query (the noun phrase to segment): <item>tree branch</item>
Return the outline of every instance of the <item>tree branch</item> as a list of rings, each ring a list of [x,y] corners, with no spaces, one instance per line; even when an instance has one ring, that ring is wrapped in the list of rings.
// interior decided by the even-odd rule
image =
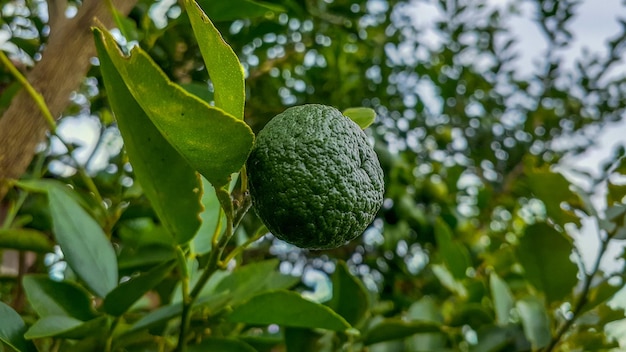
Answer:
[[[55,119],[59,119],[69,102],[70,93],[79,87],[90,66],[89,59],[95,55],[95,47],[90,29],[93,20],[96,16],[106,27],[114,26],[114,20],[105,2],[98,0],[85,0],[74,18],[68,19],[58,14],[59,10],[58,6],[54,6],[54,18],[51,22],[51,32],[41,59],[26,76],[31,85],[42,95]],[[0,119],[0,201],[8,190],[7,180],[19,178],[26,170],[34,155],[37,144],[44,139],[48,126],[41,112],[26,91],[21,90],[12,100],[8,108]],[[133,8],[137,0],[112,0],[119,12],[125,15]],[[55,0],[48,3],[57,3]]]

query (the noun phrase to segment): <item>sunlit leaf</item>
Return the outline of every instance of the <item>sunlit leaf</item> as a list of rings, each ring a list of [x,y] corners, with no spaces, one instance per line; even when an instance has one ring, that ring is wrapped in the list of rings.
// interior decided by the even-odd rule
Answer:
[[[240,20],[244,18],[252,18],[262,16],[269,12],[284,12],[285,10],[283,6],[264,2],[249,0],[218,1],[206,0],[199,0],[197,1],[208,15],[208,16],[214,20],[221,21]]]
[[[362,107],[355,107],[353,108],[349,108],[343,111],[342,114],[358,124],[361,129],[364,129],[370,126],[374,121],[376,117],[376,113],[373,109]]]
[[[235,117],[243,120],[244,104],[245,104],[244,75],[243,68],[232,48],[226,43],[217,29],[194,0],[185,0],[184,4],[186,9],[203,58],[213,84],[214,90],[215,105]]]
[[[201,210],[200,200],[202,188],[199,178],[193,169],[166,140],[134,99],[107,53],[101,36],[95,35],[95,41],[100,57],[100,65],[109,101],[114,112],[123,138],[126,151],[132,164],[134,173],[157,215],[171,236],[179,243],[184,243],[190,240],[195,234],[200,225],[200,220],[198,216]]]
[[[342,317],[326,306],[310,301],[304,298],[296,292],[290,291],[274,291],[260,294],[234,309],[232,313],[228,315],[228,321],[257,325],[263,325],[276,324],[284,326],[308,328],[316,328],[337,331],[344,331],[350,328],[350,324]]]
[[[94,29],[97,38],[101,40],[99,57],[107,56],[126,85],[130,93],[155,126],[163,136],[193,168],[202,174],[216,187],[221,187],[227,183],[232,173],[238,172],[245,162],[253,142],[253,133],[245,123],[220,109],[209,105],[202,100],[188,93],[179,86],[171,82],[145,51],[138,47],[133,48],[129,56],[124,56],[117,47],[115,40],[108,32],[100,29]]]
[[[86,211],[64,192],[51,188],[48,193],[50,212],[53,222],[53,233],[64,254],[66,260],[70,267],[97,296],[103,297],[118,285],[118,276],[116,254],[106,235],[97,223],[88,215]]]

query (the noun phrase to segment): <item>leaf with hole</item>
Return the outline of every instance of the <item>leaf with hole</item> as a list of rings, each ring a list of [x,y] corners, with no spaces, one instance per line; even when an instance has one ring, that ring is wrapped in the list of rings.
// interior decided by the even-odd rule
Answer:
[[[106,51],[102,37],[95,35],[95,41],[99,54],[100,66],[108,98],[117,121],[124,142],[124,146],[133,167],[133,171],[151,205],[169,234],[179,243],[185,243],[195,235],[200,225],[200,220],[198,215],[201,211],[200,199],[202,191],[200,180],[195,171],[153,124],[132,95]]]
[[[98,54],[101,59],[110,60],[114,69],[121,78],[134,99],[168,143],[196,170],[206,177],[215,187],[220,188],[229,181],[231,174],[238,172],[246,160],[253,143],[254,135],[246,123],[219,108],[211,106],[199,98],[189,93],[171,81],[143,49],[136,47],[132,49],[129,56],[122,55],[114,39],[108,31],[95,28],[96,42],[100,41]],[[170,172],[178,170],[170,169]]]

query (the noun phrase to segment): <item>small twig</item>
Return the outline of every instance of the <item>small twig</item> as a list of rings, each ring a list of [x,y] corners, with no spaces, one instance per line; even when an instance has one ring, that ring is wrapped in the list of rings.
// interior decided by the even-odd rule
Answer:
[[[35,102],[38,107],[44,116],[51,132],[56,133],[56,122],[48,108],[42,95],[38,92],[35,89],[28,81],[25,77],[13,64],[4,53],[4,52],[0,50],[0,60],[10,72],[16,80],[18,80]]]
[[[49,109],[43,97],[28,81],[25,77],[13,64],[4,53],[5,52],[0,51],[0,60],[20,84],[24,87],[43,115],[49,127],[51,134],[58,138],[68,151],[68,155],[75,165],[77,171],[82,180],[93,194],[102,207],[103,200],[94,182],[89,176],[83,166],[81,166],[73,155],[74,148],[70,144],[65,142],[57,132],[57,124]]]
[[[225,268],[229,262],[241,253],[251,244],[255,242],[264,236],[269,230],[263,225],[257,230],[253,236],[248,239],[245,243],[240,246],[236,247],[233,251],[231,251],[228,255],[220,264],[220,268]]]
[[[191,315],[191,311],[194,304],[206,283],[219,268],[219,264],[223,251],[233,234],[233,228],[234,208],[228,191],[222,188],[216,189],[216,194],[227,220],[224,233],[217,243],[213,246],[207,263],[202,274],[188,295],[183,292],[183,309],[181,317],[181,322],[178,342],[175,351],[182,352],[186,351],[186,337],[190,327]],[[217,236],[213,236],[215,241],[220,231],[216,230]]]
[[[558,329],[555,335],[551,340],[549,345],[542,351],[549,352],[553,351],[563,336],[575,322],[588,300],[588,295],[591,288],[593,278],[597,273],[600,267],[601,261],[605,251],[606,251],[611,238],[607,238],[604,240],[601,239],[601,247],[594,263],[592,271],[588,273],[585,273],[585,282],[577,301],[572,311],[571,318],[566,320],[564,324]]]

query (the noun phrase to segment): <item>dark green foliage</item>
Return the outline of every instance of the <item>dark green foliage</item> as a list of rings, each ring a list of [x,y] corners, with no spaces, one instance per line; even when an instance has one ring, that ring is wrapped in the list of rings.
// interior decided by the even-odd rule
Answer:
[[[99,59],[60,122],[59,131],[71,126],[79,115],[95,124],[97,145],[88,160],[82,157],[94,148],[64,137],[74,152],[58,147],[61,137],[51,135],[21,181],[10,180],[11,192],[0,203],[0,351],[163,351],[186,350],[359,352],[424,351],[605,351],[626,346],[615,338],[624,324],[624,309],[614,297],[626,280],[618,264],[625,256],[619,251],[626,234],[625,148],[620,147],[594,172],[573,169],[570,164],[598,141],[599,132],[621,119],[626,108],[626,91],[621,70],[626,35],[623,29],[607,39],[605,53],[571,53],[572,25],[584,2],[535,0],[493,8],[488,1],[358,0],[261,2],[254,0],[179,2],[140,0],[128,18],[120,18],[124,35],[138,44],[129,56],[123,55],[107,31],[97,30]],[[253,212],[248,191],[258,192],[254,151],[246,173],[240,172],[252,144],[252,130],[258,133],[275,116],[303,104],[332,105],[336,131],[354,138],[357,129],[337,112],[345,111],[364,126],[377,118],[366,130],[382,167],[383,198],[362,192],[333,198],[320,212],[366,207],[368,215],[347,222],[360,224],[328,248],[340,245],[365,230],[365,234],[338,248],[306,252],[272,239]],[[296,162],[263,182],[262,191],[272,196],[259,214],[277,236],[278,213],[296,214],[289,200],[302,199],[302,208],[313,211],[319,195],[341,183],[323,181],[323,165],[330,160],[344,166],[360,160],[353,147],[354,160],[344,160],[329,133],[325,141],[298,151],[285,144],[276,148],[280,159],[292,153]],[[37,62],[47,41],[43,0],[2,3],[1,29],[11,28],[10,43],[22,49],[12,62]],[[523,54],[509,24],[525,13],[523,6],[531,7],[534,24],[543,37],[545,50]],[[292,120],[280,141],[315,140],[324,136],[303,122]],[[0,71],[0,113],[4,111],[20,86],[4,67]],[[274,188],[309,163],[316,163],[309,178],[323,182],[317,186],[296,176],[287,198]],[[535,57],[535,65],[520,70],[519,54]],[[327,148],[331,158],[309,158]],[[360,144],[370,153],[365,136],[358,130]],[[70,6],[85,6],[88,2],[69,1]],[[421,16],[425,8],[437,16]],[[205,10],[215,26],[199,11]]]

